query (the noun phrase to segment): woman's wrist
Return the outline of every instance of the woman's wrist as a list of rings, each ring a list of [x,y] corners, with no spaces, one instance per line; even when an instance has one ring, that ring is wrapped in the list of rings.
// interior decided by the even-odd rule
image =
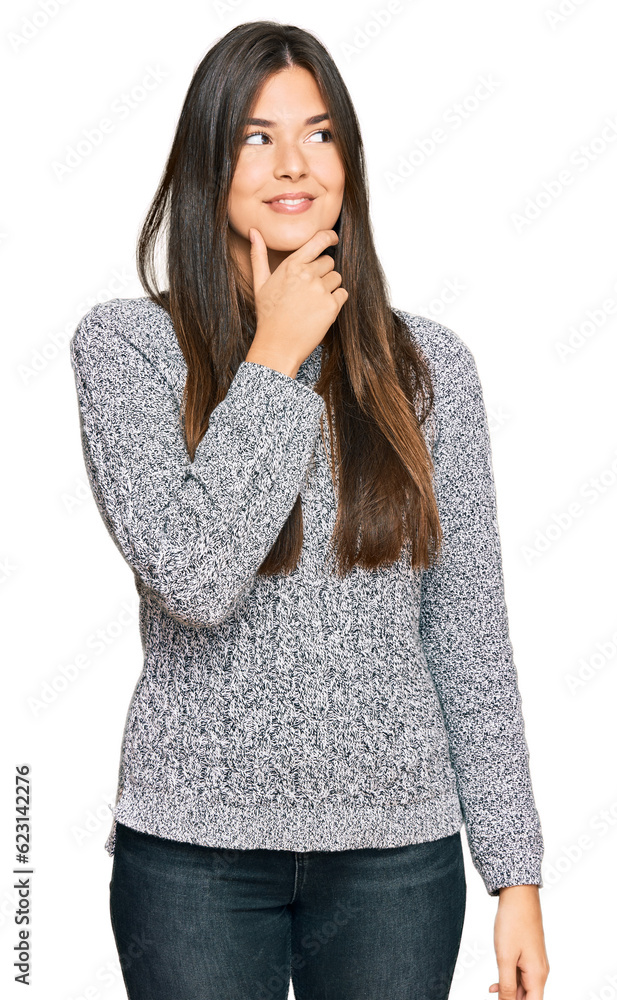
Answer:
[[[520,885],[507,886],[500,889],[498,898],[501,899],[505,897],[539,897],[539,886],[536,884],[518,884]]]
[[[244,360],[248,362],[260,364],[285,374],[294,379],[299,369],[300,365],[297,361],[263,349],[251,347],[248,352]]]

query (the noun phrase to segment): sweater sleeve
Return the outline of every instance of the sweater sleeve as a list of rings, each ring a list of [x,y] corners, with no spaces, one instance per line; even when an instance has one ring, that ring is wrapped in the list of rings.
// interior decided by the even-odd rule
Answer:
[[[70,357],[76,384],[83,453],[91,489],[108,531],[136,577],[173,618],[194,628],[217,624],[226,619],[250,584],[288,517],[300,491],[312,454],[325,401],[318,394],[289,376],[257,363],[241,362],[223,401],[212,411],[208,427],[191,464],[182,433],[179,399],[163,370],[124,332],[96,317],[96,307],[82,319],[70,341]]]
[[[434,482],[444,539],[440,560],[422,575],[420,629],[425,654],[442,707],[472,861],[490,896],[497,896],[501,887],[520,884],[542,885],[541,868],[544,847],[540,821],[533,794],[518,677],[509,634],[489,430],[481,385],[473,355],[462,341],[447,357],[437,417],[438,433],[434,454]]]

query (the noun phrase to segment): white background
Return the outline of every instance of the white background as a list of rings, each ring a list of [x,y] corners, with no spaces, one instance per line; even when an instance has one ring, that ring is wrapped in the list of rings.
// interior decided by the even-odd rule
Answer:
[[[115,1000],[125,997],[107,910],[112,861],[102,847],[109,831],[123,725],[142,662],[132,573],[107,535],[85,478],[68,341],[82,315],[99,299],[143,295],[134,267],[135,238],[159,180],[191,75],[210,46],[237,23],[264,18],[294,23],[316,32],[337,62],[355,103],[367,150],[373,229],[395,307],[435,318],[455,331],[474,352],[489,410],[511,633],[522,695],[534,788],[546,843],[541,896],[551,971],[545,996],[559,1000],[617,997],[615,926],[617,791],[614,731],[617,653],[615,507],[617,491],[616,362],[617,230],[617,9],[613,0],[498,3],[493,0],[412,0],[393,4],[381,25],[375,16],[386,4],[203,3],[183,0],[159,8],[142,0],[46,0],[3,5],[1,30],[4,145],[0,242],[4,319],[2,387],[5,474],[0,558],[5,641],[0,848],[0,982],[12,998],[26,992],[13,983],[14,776],[16,765],[31,765],[33,842],[32,1000]],[[492,930],[498,900],[488,897],[464,842],[468,889],[466,918],[452,1000],[489,999],[488,985],[497,979]],[[115,128],[70,170],[58,172],[68,154],[103,117],[112,117]],[[422,155],[421,145],[439,127],[447,140]],[[156,88],[139,90],[150,67],[162,76]],[[124,94],[133,106],[124,116],[114,110]],[[102,636],[104,652],[92,651],[94,634]],[[459,103],[463,114],[457,126],[450,111]],[[570,505],[578,504],[579,516],[566,520]],[[557,188],[563,170],[572,182]]]

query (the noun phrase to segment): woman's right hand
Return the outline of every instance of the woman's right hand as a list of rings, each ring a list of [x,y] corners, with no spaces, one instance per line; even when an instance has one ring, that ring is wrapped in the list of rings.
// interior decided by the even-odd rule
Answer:
[[[259,230],[251,227],[254,239],[250,251],[257,322],[253,342],[245,360],[261,363],[294,377],[303,362],[323,339],[348,297],[347,291],[340,287],[342,276],[335,271],[333,258],[322,251],[339,240],[335,230],[320,230],[304,244],[285,258],[274,271],[270,271],[266,244]]]

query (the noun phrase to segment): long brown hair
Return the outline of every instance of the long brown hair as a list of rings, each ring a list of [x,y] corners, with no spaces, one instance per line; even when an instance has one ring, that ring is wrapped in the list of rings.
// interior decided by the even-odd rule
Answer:
[[[315,36],[297,26],[257,20],[236,26],[213,45],[196,69],[188,89],[163,175],[138,237],[137,257],[138,276],[149,297],[169,313],[188,368],[183,400],[183,429],[190,460],[207,429],[211,412],[226,395],[234,375],[249,350],[256,327],[255,300],[229,247],[228,195],[244,134],[243,124],[268,76],[290,66],[302,66],[312,73],[327,108],[345,172],[343,203],[335,228],[340,240],[330,251],[349,297],[323,340],[321,373],[315,388],[326,404],[338,508],[330,546],[336,557],[335,572],[343,576],[356,565],[369,570],[394,563],[409,544],[412,568],[428,567],[443,543],[432,479],[433,465],[423,426],[433,408],[433,389],[428,365],[404,321],[390,308],[384,275],[373,244],[363,145],[351,98],[330,54]],[[300,495],[258,572],[264,576],[295,570],[304,542]],[[156,246],[160,234],[166,234],[167,291],[157,287]]]

